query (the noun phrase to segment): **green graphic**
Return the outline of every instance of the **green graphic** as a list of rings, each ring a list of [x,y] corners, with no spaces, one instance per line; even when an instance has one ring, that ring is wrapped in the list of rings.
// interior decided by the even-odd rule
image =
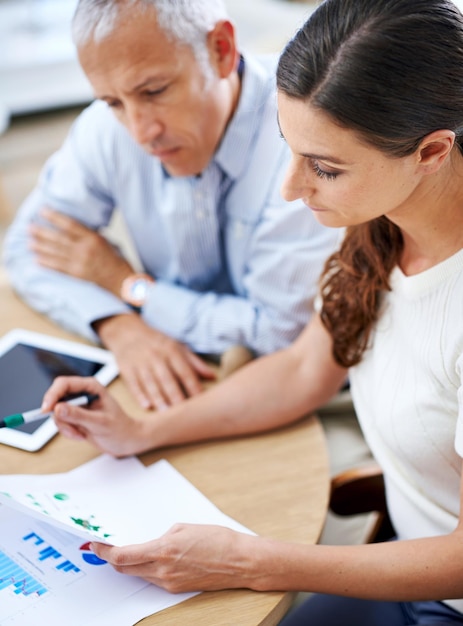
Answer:
[[[99,533],[101,529],[101,525],[97,525],[91,521],[94,517],[92,514],[89,519],[76,518],[71,516],[70,518],[75,524],[93,532]],[[109,533],[100,533],[102,537],[107,538],[112,535]]]
[[[32,505],[39,508],[43,514],[48,515],[50,515],[49,511],[45,509],[43,505],[36,499],[34,495],[27,493],[26,496],[29,500],[31,500]]]
[[[57,493],[53,496],[56,500],[63,501],[70,499],[68,498],[70,497],[66,494],[62,493]]]

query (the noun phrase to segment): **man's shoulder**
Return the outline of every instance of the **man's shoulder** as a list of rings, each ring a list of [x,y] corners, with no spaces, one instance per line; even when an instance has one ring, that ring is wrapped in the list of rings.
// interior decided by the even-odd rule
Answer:
[[[279,53],[260,53],[262,54],[253,55],[252,59],[253,58],[257,64],[259,64],[269,75],[269,77],[275,78],[275,76],[279,58]]]
[[[259,54],[243,54],[245,64],[246,72],[252,74],[253,80],[257,80],[263,84],[267,84],[270,88],[274,88],[276,80],[276,71],[279,55],[275,53],[263,53]]]

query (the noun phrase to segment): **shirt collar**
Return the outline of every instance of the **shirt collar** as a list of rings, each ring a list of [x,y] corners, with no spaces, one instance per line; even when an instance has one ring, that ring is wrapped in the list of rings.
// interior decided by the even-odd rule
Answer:
[[[240,97],[236,111],[226,130],[225,134],[213,159],[230,179],[237,179],[246,166],[248,154],[255,136],[261,125],[261,109],[275,85],[275,81],[269,81],[269,70],[256,59],[245,57]]]

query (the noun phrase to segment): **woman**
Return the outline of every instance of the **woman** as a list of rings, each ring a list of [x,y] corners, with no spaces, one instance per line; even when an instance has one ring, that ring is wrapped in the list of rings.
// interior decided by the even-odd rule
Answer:
[[[242,535],[220,528],[177,526],[162,538],[141,546],[118,548],[96,545],[95,551],[122,572],[139,575],[172,591],[248,587],[259,590],[305,590],[329,595],[315,595],[284,623],[373,625],[463,623],[463,529],[459,519],[461,460],[463,453],[463,296],[463,17],[450,0],[325,0],[282,52],[277,77],[280,128],[294,155],[282,192],[289,201],[301,197],[323,225],[348,228],[340,251],[330,259],[322,276],[320,313],[290,348],[255,362],[209,392],[145,421],[131,419],[93,379],[57,379],[45,397],[43,409],[51,409],[64,394],[86,391],[101,395],[91,410],[57,404],[54,418],[64,435],[90,440],[101,450],[117,455],[135,454],[149,448],[253,432],[280,426],[320,406],[340,387],[348,370],[355,406],[369,444],[385,473],[388,503],[398,540],[387,544],[352,546],[302,546]]]

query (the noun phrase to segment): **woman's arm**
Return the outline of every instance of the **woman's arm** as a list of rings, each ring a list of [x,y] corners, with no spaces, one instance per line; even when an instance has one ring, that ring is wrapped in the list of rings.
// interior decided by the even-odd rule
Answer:
[[[60,378],[55,381],[45,396],[43,410],[55,409],[55,420],[63,434],[89,440],[101,450],[119,456],[138,453],[151,449],[202,440],[247,434],[275,428],[295,420],[324,404],[340,387],[346,376],[346,371],[335,363],[331,354],[331,338],[317,315],[291,347],[266,357],[259,358],[210,390],[177,406],[150,415],[144,419],[134,419],[127,416],[103,388],[99,387],[92,379]],[[100,399],[87,409],[69,406],[62,403],[55,406],[59,399],[71,393],[85,392],[99,393]]]
[[[445,536],[361,546],[332,546],[291,544],[238,533],[225,528],[178,524],[162,537],[141,545],[121,547],[96,546],[97,553],[121,571],[139,576],[173,591],[220,589],[235,587],[247,587],[258,590],[302,590],[377,599],[401,600],[463,598],[463,526],[461,522],[456,530]],[[130,419],[118,406],[107,391],[92,379],[58,379],[48,394],[52,405],[66,393],[88,391],[93,393],[101,391],[101,398],[88,409],[58,404],[56,420],[59,426],[93,442],[101,449],[118,455],[127,454],[155,447],[255,432],[284,425],[323,403],[339,386],[346,373],[332,361],[329,337],[317,317],[291,348],[253,362],[210,391],[164,412],[155,413],[143,420]]]
[[[234,588],[249,588],[260,591],[279,590],[294,590],[316,592],[379,600],[403,601],[463,598],[463,532],[461,521],[458,528],[447,536],[366,545],[346,546],[305,545],[286,543],[239,533],[222,527],[178,524],[160,538],[144,544],[122,547],[94,544],[93,549],[102,558],[110,562],[119,572],[139,576],[172,592]]]

